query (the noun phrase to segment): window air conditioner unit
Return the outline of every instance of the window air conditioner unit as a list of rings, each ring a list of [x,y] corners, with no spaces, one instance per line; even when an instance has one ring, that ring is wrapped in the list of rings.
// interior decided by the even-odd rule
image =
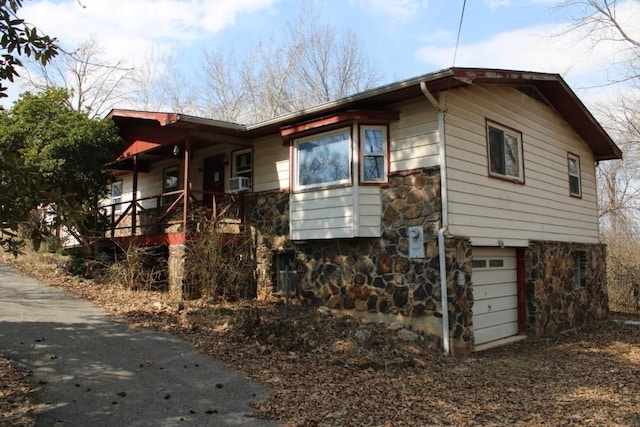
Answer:
[[[236,176],[238,177],[231,177],[229,180],[229,192],[235,193],[247,191],[251,191],[250,181],[248,177]]]

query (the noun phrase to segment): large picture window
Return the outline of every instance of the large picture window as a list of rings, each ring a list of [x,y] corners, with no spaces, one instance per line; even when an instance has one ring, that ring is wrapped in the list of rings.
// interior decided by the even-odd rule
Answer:
[[[580,158],[576,155],[568,153],[568,172],[569,178],[570,196],[581,197],[581,185],[580,162]]]
[[[362,126],[360,129],[360,152],[361,156],[360,165],[360,178],[362,183],[378,183],[387,181],[387,130],[386,126]]]
[[[497,177],[507,179],[518,182],[524,182],[524,178],[522,148],[522,138],[521,133],[514,130],[497,124],[492,122],[487,122],[488,153],[489,161],[489,175]]]
[[[296,159],[295,179],[297,189],[303,189],[351,183],[351,136],[350,129],[341,129],[332,132],[301,139],[295,141]]]

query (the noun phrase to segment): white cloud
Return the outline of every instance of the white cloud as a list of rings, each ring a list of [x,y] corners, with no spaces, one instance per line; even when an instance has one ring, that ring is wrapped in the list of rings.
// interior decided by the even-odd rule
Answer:
[[[382,15],[390,19],[398,21],[407,21],[418,18],[429,9],[429,0],[352,0],[357,4],[365,11],[372,12]]]
[[[36,25],[45,33],[57,37],[63,46],[69,48],[92,36],[99,40],[107,55],[115,59],[124,58],[131,60],[144,55],[155,45],[184,43],[208,37],[235,23],[238,15],[270,8],[277,0],[131,0],[118,2],[99,0],[65,0],[61,2],[46,1],[25,2],[21,13],[28,21]]]
[[[483,41],[459,46],[455,66],[498,68],[557,73],[570,80],[577,86],[589,86],[602,83],[613,76],[617,71],[613,65],[623,56],[622,44],[617,42],[603,42],[594,46],[591,40],[584,34],[577,32],[566,33],[567,26],[561,25],[544,25],[529,28],[499,33]],[[454,46],[443,47],[434,45],[426,45],[416,51],[417,60],[442,68],[451,66],[454,55]]]

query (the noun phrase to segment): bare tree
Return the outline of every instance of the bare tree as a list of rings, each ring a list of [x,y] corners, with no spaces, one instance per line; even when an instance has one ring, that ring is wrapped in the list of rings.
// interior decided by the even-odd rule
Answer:
[[[222,49],[216,49],[204,53],[204,60],[201,66],[202,73],[201,78],[202,82],[199,92],[200,114],[226,121],[239,121],[248,110],[249,92],[253,83],[250,77],[246,78],[246,74],[253,68],[250,56],[236,56]]]
[[[300,53],[300,65],[296,70],[296,78],[302,90],[300,99],[302,106],[327,102],[344,97],[371,87],[379,81],[380,77],[373,65],[366,57],[360,48],[357,36],[351,32],[339,34],[330,26],[307,26],[306,22],[304,26],[310,29],[308,33],[303,36],[303,48]]]
[[[640,41],[638,37],[636,19],[628,19],[640,13],[640,0],[566,0],[558,6],[559,10],[568,11],[574,15],[567,32],[578,32],[582,35],[590,38],[592,48],[604,43],[615,43],[617,47],[611,57],[609,78],[599,86],[617,86],[625,90],[617,99],[596,107],[598,117],[606,126],[624,153],[624,160],[602,162],[598,168],[598,199],[602,235],[609,248],[607,261],[608,281],[607,285],[611,310],[640,311],[640,263],[637,258],[640,253],[640,241],[637,236],[640,229],[640,111],[637,104],[640,99]]]
[[[638,228],[640,217],[640,130],[638,126],[640,118],[640,111],[633,100],[629,101],[622,99],[619,103],[613,106],[600,107],[598,112],[601,119],[609,123],[609,132],[613,135],[624,154],[624,159],[600,163],[598,167],[598,184],[599,210],[602,226],[602,231],[622,237],[634,235]]]
[[[374,66],[365,56],[355,35],[350,32],[340,33],[332,26],[318,24],[320,17],[303,2],[297,21],[288,24],[280,42],[273,35],[268,42],[259,44],[244,54],[238,54],[236,50],[219,49],[205,53],[201,77],[205,82],[200,101],[203,114],[215,118],[233,121],[254,123],[311,106],[337,99],[370,88],[379,82],[380,76]]]
[[[640,76],[640,41],[636,26],[636,20],[629,18],[640,11],[640,0],[565,0],[555,8],[559,11],[569,11],[571,15],[571,24],[566,32],[574,32],[578,31],[589,37],[594,47],[605,42],[616,42],[622,47],[619,52],[623,55],[619,58],[612,58],[612,65],[624,70],[621,76],[615,77],[611,75],[611,80],[605,84],[615,84],[627,81],[636,81]]]
[[[181,71],[178,66],[179,62],[179,55],[174,50],[163,55],[158,48],[154,48],[147,56],[142,64],[134,69],[126,83],[129,88],[127,98],[134,108],[153,111],[168,111],[184,113],[194,113],[196,108],[195,92],[189,80]]]
[[[45,68],[39,63],[31,64],[27,78],[28,85],[40,92],[48,87],[61,87],[67,89],[71,95],[68,104],[73,110],[85,112],[91,117],[99,117],[105,114],[115,105],[125,99],[128,91],[126,83],[133,69],[125,65],[122,60],[108,62],[102,58],[104,54],[98,41],[92,38],[81,43],[73,52],[63,52]]]

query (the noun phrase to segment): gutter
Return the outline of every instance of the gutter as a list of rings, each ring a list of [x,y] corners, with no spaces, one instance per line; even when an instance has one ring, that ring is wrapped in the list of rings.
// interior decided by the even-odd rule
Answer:
[[[450,354],[450,338],[449,323],[448,300],[445,241],[445,234],[448,229],[448,202],[447,179],[447,172],[445,150],[444,111],[441,105],[429,91],[427,87],[426,81],[420,81],[420,88],[425,97],[429,102],[438,112],[439,152],[440,179],[441,193],[441,227],[438,232],[439,273],[440,278],[442,316],[442,331],[444,354]]]

